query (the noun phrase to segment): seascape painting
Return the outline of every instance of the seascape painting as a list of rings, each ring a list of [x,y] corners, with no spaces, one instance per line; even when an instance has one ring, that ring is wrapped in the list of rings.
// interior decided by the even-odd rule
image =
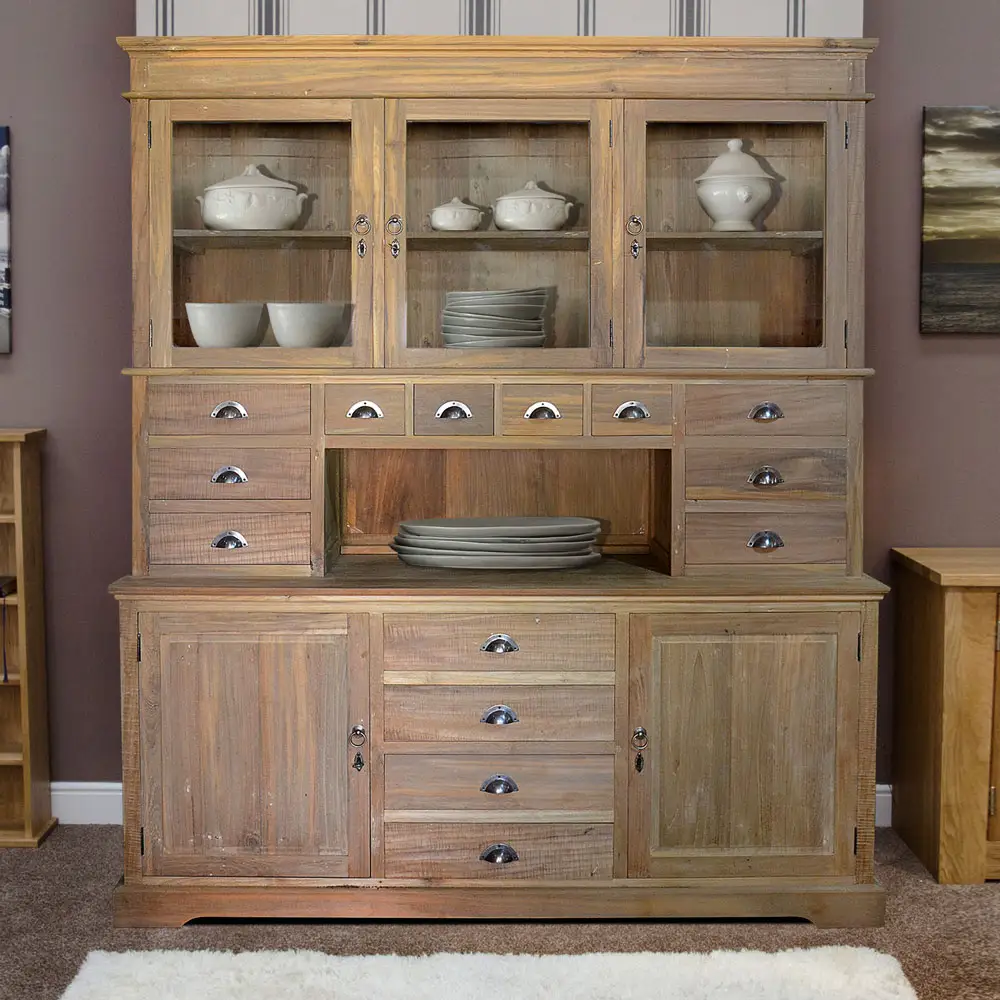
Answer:
[[[921,332],[928,334],[963,334],[1000,333],[1000,108],[980,107],[925,108],[923,173],[924,193],[921,292]]]
[[[9,353],[11,349],[11,283],[10,244],[10,147],[8,127],[0,127],[0,353]]]

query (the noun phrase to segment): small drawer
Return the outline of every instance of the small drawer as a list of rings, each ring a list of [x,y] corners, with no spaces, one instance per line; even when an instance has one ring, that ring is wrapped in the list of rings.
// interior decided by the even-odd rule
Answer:
[[[686,452],[686,497],[693,500],[728,499],[740,500],[841,499],[846,497],[847,473],[845,448],[808,451],[770,447],[764,448],[714,449],[689,447]]]
[[[148,456],[148,486],[150,499],[309,499],[311,492],[311,451],[307,449],[231,448],[152,448]]]
[[[308,565],[310,561],[310,515],[306,513],[243,513],[201,514],[157,513],[149,515],[150,565],[201,565],[224,566],[257,565]]]
[[[327,434],[378,435],[404,435],[405,388],[403,384],[351,383],[337,384],[328,384],[325,388],[325,430]]]
[[[459,811],[508,813],[512,811],[555,812],[577,815],[580,821],[612,822],[614,803],[614,755],[573,756],[509,754],[388,754],[384,761],[385,787],[385,811],[390,812]]]
[[[613,824],[481,823],[386,823],[384,827],[385,876],[389,878],[528,879],[608,879],[612,877]]]
[[[504,435],[534,437],[583,436],[583,389],[581,385],[509,384],[502,387],[502,427]]]
[[[615,662],[615,615],[582,614],[418,615],[413,614],[387,615],[383,619],[383,662],[386,670],[568,670],[613,671]]]
[[[507,678],[493,683],[485,676],[481,685],[388,683],[384,686],[384,737],[386,741],[414,742],[447,740],[496,742],[547,741],[611,741],[614,735],[614,674],[608,674],[609,684],[512,684]]]
[[[708,435],[766,435],[843,436],[846,432],[846,415],[847,401],[846,386],[841,383],[813,382],[740,382],[735,384],[693,383],[687,385],[685,395],[685,427],[687,436]]]
[[[414,389],[413,414],[414,431],[415,435],[492,435],[494,431],[494,390],[492,384],[459,384],[433,385],[415,384]]]
[[[591,435],[598,436],[668,435],[672,433],[673,418],[672,403],[672,385],[663,383],[635,385],[594,385],[592,394]]]
[[[686,561],[688,565],[751,565],[757,567],[785,564],[842,564],[846,562],[846,513],[842,510],[763,513],[737,512],[691,512],[686,515]]]
[[[311,429],[309,385],[299,384],[230,383],[212,384],[165,384],[153,379],[149,388],[148,411],[148,431],[150,435],[258,435],[263,434],[308,435]]]

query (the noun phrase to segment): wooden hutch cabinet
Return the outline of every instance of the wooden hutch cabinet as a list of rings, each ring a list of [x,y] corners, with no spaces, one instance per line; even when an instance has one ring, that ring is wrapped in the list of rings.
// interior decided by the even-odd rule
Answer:
[[[863,186],[866,41],[796,40],[286,37],[278,39],[122,39],[132,65],[134,507],[132,575],[113,586],[121,611],[126,853],[115,913],[120,925],[169,925],[200,917],[804,917],[824,926],[880,924],[885,897],[873,878],[876,610],[885,588],[862,574]],[[388,547],[401,519],[509,515],[586,515],[601,520],[601,562],[583,569],[528,572],[422,569],[402,564]],[[257,347],[197,347],[187,303],[343,303],[344,319],[334,347],[278,347],[270,329]],[[447,291],[550,288],[545,346],[451,350],[440,329]],[[253,165],[306,195],[301,219],[290,230],[206,229],[196,198]],[[736,137],[771,177],[773,200],[753,231],[719,231],[699,204],[695,182]],[[500,230],[490,215],[471,233],[432,230],[430,211],[457,196],[482,207],[533,180],[572,201],[568,223],[556,231]],[[517,726],[482,725],[491,705],[516,709]]]

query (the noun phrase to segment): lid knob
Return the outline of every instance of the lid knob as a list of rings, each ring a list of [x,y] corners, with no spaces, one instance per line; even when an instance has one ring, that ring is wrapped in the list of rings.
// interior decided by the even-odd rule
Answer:
[[[728,149],[732,152],[741,152],[743,148],[743,141],[740,139],[732,139],[727,142]]]

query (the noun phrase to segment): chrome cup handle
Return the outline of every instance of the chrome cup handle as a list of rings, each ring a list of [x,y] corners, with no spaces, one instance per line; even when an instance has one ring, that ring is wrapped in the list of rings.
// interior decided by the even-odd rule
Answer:
[[[481,723],[499,726],[513,724],[519,722],[518,716],[514,710],[505,705],[495,705],[485,710],[480,720]]]
[[[211,418],[220,419],[246,419],[248,416],[248,412],[242,404],[233,400],[229,400],[221,403],[214,407],[210,414]]]
[[[523,415],[524,419],[561,419],[562,415],[557,406],[553,403],[546,401],[537,401],[529,406]]]
[[[506,654],[519,651],[519,646],[509,635],[501,633],[494,633],[486,639],[479,649],[484,652],[499,654]]]
[[[641,401],[635,400],[630,400],[620,404],[614,412],[613,416],[615,419],[628,421],[649,419],[650,415],[650,410]]]
[[[785,546],[781,536],[775,532],[768,530],[755,532],[746,543],[747,547],[762,552],[770,552]]]
[[[778,404],[769,401],[765,401],[754,406],[747,415],[747,419],[757,422],[766,423],[775,421],[784,417],[783,411]]]
[[[473,415],[471,408],[466,404],[460,401],[452,400],[444,403],[439,406],[435,412],[435,419],[443,420],[452,419],[470,419]]]
[[[246,538],[238,531],[227,529],[216,536],[210,544],[212,548],[229,550],[247,548],[249,543]]]
[[[765,465],[751,472],[747,479],[747,483],[756,487],[763,488],[771,487],[782,484],[785,482],[779,471],[771,466]]]
[[[359,400],[350,406],[346,413],[347,418],[362,419],[379,419],[384,417],[384,413],[377,403],[369,400]]]
[[[479,790],[484,793],[500,795],[507,794],[512,794],[518,792],[519,788],[516,782],[510,776],[498,773],[491,776],[482,782]]]
[[[240,468],[235,466],[221,466],[211,477],[210,482],[214,484],[243,484],[248,482],[248,477],[244,471]]]
[[[483,850],[479,857],[481,861],[493,864],[509,864],[518,861],[519,857],[515,849],[511,846],[507,844],[497,843],[489,846]]]

